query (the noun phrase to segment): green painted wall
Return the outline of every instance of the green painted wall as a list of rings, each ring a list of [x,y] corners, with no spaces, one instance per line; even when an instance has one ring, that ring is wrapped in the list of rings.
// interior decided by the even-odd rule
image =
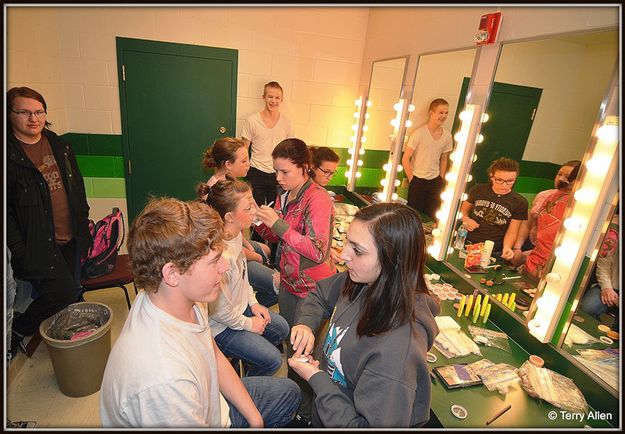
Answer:
[[[89,198],[126,198],[122,148],[120,135],[68,133],[61,136],[71,143],[77,156],[78,164],[85,180],[86,191]],[[527,198],[530,204],[537,192],[548,189],[553,188],[553,180],[560,166],[550,163],[521,161],[521,172],[514,189]],[[361,158],[363,164],[358,170],[363,174],[356,182],[356,188],[365,188],[382,189],[380,182],[384,177],[383,165],[388,162],[389,151],[369,150]],[[342,164],[338,166],[337,173],[328,185],[333,186],[343,186],[346,182],[345,173],[348,167],[345,163],[350,157],[347,148],[332,148],[339,156]],[[396,190],[400,196],[406,198],[407,188],[403,186]],[[397,178],[401,181],[406,177],[403,171]]]

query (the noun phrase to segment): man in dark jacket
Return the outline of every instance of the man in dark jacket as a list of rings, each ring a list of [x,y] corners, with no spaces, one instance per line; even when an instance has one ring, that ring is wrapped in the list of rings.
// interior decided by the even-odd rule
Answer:
[[[22,315],[13,319],[12,349],[19,344],[24,336],[33,335],[42,321],[75,301],[79,284],[79,256],[85,255],[91,243],[88,227],[89,207],[87,203],[83,179],[70,144],[49,130],[46,115],[47,106],[43,96],[34,90],[26,87],[17,87],[7,91],[7,244],[12,254],[12,266],[16,278],[30,281],[38,295]]]

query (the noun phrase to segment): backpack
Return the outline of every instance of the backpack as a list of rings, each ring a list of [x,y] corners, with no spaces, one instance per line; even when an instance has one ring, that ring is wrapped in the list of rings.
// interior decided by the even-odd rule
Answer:
[[[89,230],[93,241],[93,245],[89,249],[86,257],[81,258],[81,272],[82,278],[93,279],[111,273],[114,268],[119,250],[124,241],[125,233],[123,214],[119,208],[114,207],[111,213],[96,223],[89,219]]]

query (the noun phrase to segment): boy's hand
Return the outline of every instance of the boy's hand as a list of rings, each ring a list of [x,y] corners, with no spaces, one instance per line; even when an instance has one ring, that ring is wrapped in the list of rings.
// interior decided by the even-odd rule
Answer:
[[[262,317],[258,316],[254,316],[251,318],[252,322],[252,327],[251,331],[260,335],[263,335],[266,324],[265,320]]]
[[[310,328],[305,325],[299,324],[292,327],[291,332],[291,336],[290,340],[294,353],[293,357],[298,357],[302,355],[308,356],[313,350],[314,346],[315,338],[314,334]]]

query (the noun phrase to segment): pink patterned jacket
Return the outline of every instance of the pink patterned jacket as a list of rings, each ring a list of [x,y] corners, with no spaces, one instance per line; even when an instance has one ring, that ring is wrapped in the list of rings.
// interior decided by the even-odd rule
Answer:
[[[294,295],[304,299],[315,287],[317,281],[333,275],[336,271],[329,254],[334,221],[334,209],[332,200],[324,188],[309,180],[299,191],[297,197],[286,206],[286,213],[282,213],[283,190],[278,195],[275,202],[274,208],[280,218],[270,228],[263,224],[254,229],[268,242],[279,242],[276,257],[279,262],[281,273],[281,286]]]

